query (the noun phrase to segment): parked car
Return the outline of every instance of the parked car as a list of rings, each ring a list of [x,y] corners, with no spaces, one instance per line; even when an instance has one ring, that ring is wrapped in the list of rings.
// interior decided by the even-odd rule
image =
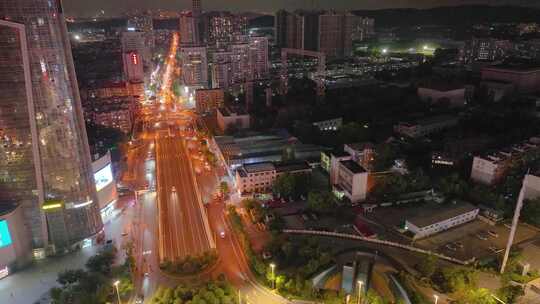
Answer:
[[[476,236],[478,239],[483,240],[487,240],[488,238],[488,236],[484,233],[477,233]]]
[[[456,251],[457,249],[457,248],[453,243],[449,243],[445,245],[445,249],[446,248],[451,251]]]
[[[454,244],[456,247],[461,249],[465,247],[464,246],[462,242],[457,241],[455,242],[454,243]]]

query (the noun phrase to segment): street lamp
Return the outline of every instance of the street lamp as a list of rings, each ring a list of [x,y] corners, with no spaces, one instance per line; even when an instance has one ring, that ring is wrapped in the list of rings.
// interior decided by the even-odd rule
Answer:
[[[276,265],[273,263],[271,263],[270,266],[271,270],[272,284],[272,289],[275,289],[275,269]]]
[[[121,302],[118,286],[120,283],[119,279],[118,281],[117,279],[113,284],[115,287],[118,299],[118,303],[121,304]]]
[[[436,294],[433,295],[435,299],[435,304],[439,303],[438,302],[439,296]]]
[[[364,281],[359,280],[358,282],[357,280],[358,288],[358,296],[357,303],[360,304],[361,302],[361,293],[363,282]]]

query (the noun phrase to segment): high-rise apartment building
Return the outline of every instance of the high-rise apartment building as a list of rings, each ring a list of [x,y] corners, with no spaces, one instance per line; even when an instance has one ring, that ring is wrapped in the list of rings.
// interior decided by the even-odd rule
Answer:
[[[235,34],[245,35],[247,32],[247,26],[248,22],[245,16],[236,15],[229,12],[212,12],[205,15],[207,24],[205,26],[206,37],[209,44],[213,44],[217,42],[229,42],[233,40]]]
[[[99,232],[103,227],[99,212],[87,138],[68,35],[60,2],[55,0],[5,0],[0,7],[0,114],[0,203],[14,201],[22,204],[26,223],[32,235],[32,242],[36,254],[42,254],[49,244],[58,249],[66,248]]]
[[[513,49],[513,43],[508,40],[502,40],[491,38],[474,38],[466,42],[465,46],[460,50],[460,56],[462,61],[467,63],[478,60],[481,61],[493,61],[497,60],[502,59],[507,55],[509,51]]]
[[[260,79],[264,78],[268,76],[269,69],[269,65],[268,54],[269,53],[268,46],[268,39],[265,37],[250,37],[249,40],[250,52],[249,61],[250,67],[252,71],[251,74],[254,79]]]
[[[352,38],[354,40],[363,41],[372,37],[375,35],[375,21],[373,18],[363,17],[357,17],[353,19]]]
[[[155,44],[154,34],[153,21],[152,15],[148,12],[143,12],[145,13],[128,16],[128,28],[143,32],[145,37],[145,44],[147,48],[152,49],[154,48]]]
[[[123,63],[124,73],[126,81],[133,82],[144,82],[144,77],[143,62],[141,57],[137,51],[131,51],[123,54]]]
[[[319,16],[319,28],[318,51],[323,53],[328,57],[343,57],[350,56],[352,51],[352,33],[353,23],[356,17],[356,16],[349,14],[328,13]]]
[[[323,52],[327,57],[339,57],[350,56],[352,49],[353,30],[355,27],[363,32],[372,34],[373,19],[366,19],[360,18],[351,14],[315,11],[297,11],[293,13],[282,10],[276,13],[275,21],[276,43],[279,47]]]
[[[232,85],[242,84],[248,81],[263,79],[267,77],[269,72],[269,45],[267,37],[249,37],[245,35],[239,35],[234,38],[234,43],[230,44],[226,50],[220,50],[213,53],[211,69],[212,75],[212,87],[226,90],[230,89]]]
[[[196,35],[197,36],[195,20],[191,12],[183,12],[179,18],[180,22],[180,44],[183,46],[195,46],[197,43]]]
[[[208,88],[208,70],[207,51],[206,47],[184,47],[180,49],[182,65],[182,72],[184,83],[187,86],[202,88]]]
[[[240,83],[244,82],[251,77],[252,73],[250,66],[250,47],[249,43],[245,42],[241,42],[230,45],[231,55],[231,67],[232,83]]]
[[[225,50],[221,50],[213,53],[211,69],[212,79],[212,88],[220,88],[228,91],[232,83],[232,52]]]
[[[143,64],[146,66],[150,66],[151,58],[151,52],[150,48],[146,44],[146,40],[145,33],[141,31],[129,30],[131,31],[122,32],[121,36],[121,40],[122,52],[124,54],[132,52],[137,52],[142,58]]]

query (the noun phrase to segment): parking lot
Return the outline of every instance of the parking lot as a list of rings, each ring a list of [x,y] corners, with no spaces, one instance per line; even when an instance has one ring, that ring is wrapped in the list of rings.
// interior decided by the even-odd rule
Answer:
[[[468,260],[474,257],[479,259],[496,254],[504,255],[504,250],[509,234],[510,229],[506,226],[502,224],[492,226],[478,219],[473,221],[416,241],[413,244],[418,247],[442,253],[448,256],[454,257],[461,260]],[[374,209],[376,210],[367,217],[395,231],[396,228],[401,227],[407,218],[419,213],[423,205],[407,205]],[[527,225],[520,224],[515,237],[514,244],[522,243],[539,237],[540,235],[535,229]],[[403,237],[403,242],[408,243],[412,241]]]

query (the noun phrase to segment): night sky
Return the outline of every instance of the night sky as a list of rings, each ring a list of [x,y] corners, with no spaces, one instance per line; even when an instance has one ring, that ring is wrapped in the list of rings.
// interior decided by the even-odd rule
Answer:
[[[202,0],[204,10],[212,10],[249,11],[255,11],[271,13],[280,8],[292,9],[301,8],[312,8],[314,3],[316,8],[332,8],[340,10],[349,9],[373,9],[407,7],[427,8],[436,6],[451,5],[481,4],[500,5],[508,4],[515,5],[540,7],[540,0]],[[64,6],[68,14],[80,16],[91,16],[103,8],[107,15],[115,15],[121,13],[127,8],[139,8],[144,9],[148,8],[179,9],[189,8],[191,0],[63,0]]]

